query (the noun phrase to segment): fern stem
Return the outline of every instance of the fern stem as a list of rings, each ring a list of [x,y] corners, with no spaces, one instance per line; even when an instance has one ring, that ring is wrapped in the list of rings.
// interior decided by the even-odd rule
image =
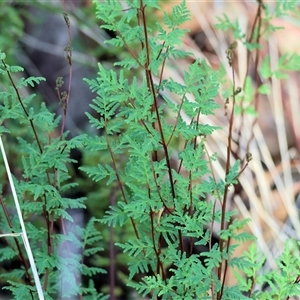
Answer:
[[[118,170],[113,152],[111,148],[107,132],[105,129],[105,136],[107,144],[108,149],[112,160],[113,165],[116,175],[118,183],[123,199],[126,204],[128,204],[128,202],[120,176]],[[139,239],[139,233],[138,233],[136,225],[133,219],[131,218],[130,218],[135,234],[138,239]]]
[[[60,135],[60,139],[62,140],[67,114],[67,110],[70,98],[72,79],[73,68],[72,63],[72,42],[70,26],[70,22],[66,12],[66,8],[65,1],[63,0],[62,3],[63,3],[64,13],[63,13],[67,27],[68,36],[69,44],[65,49],[65,51],[67,55],[66,59],[69,65],[69,79],[67,92],[66,99],[66,103],[63,103],[63,113],[61,129]]]
[[[233,83],[232,90],[232,97],[233,95],[232,108],[229,123],[229,130],[227,142],[227,153],[225,171],[225,177],[227,176],[230,170],[230,162],[231,154],[232,140],[233,122],[234,118],[235,100],[235,73],[233,63],[234,63],[234,59],[233,57],[231,66],[232,72]],[[227,197],[229,188],[228,184],[225,184],[223,200],[222,205],[221,226],[221,230],[225,230],[225,219],[227,203]],[[222,260],[218,269],[218,279],[221,281],[222,270],[223,266],[223,262]],[[224,247],[224,241],[220,238],[219,245],[220,251],[222,254]],[[221,300],[222,298],[222,294],[224,285],[222,283],[222,287],[220,292],[218,292],[218,299]],[[232,55],[234,56],[233,52]]]
[[[254,35],[255,29],[257,27],[257,36],[255,41],[256,45],[260,43],[262,22],[262,16],[263,4],[261,0],[259,3],[254,21],[252,27],[250,36],[247,43],[252,43]],[[259,57],[260,49],[255,49],[255,60],[254,65],[256,86],[255,87],[255,92],[252,103],[254,102],[254,107],[257,112],[258,109],[259,100],[258,93],[258,89],[260,77],[259,78],[258,69]],[[240,143],[240,139],[242,135],[241,132],[244,126],[244,120],[245,110],[243,109],[244,103],[244,97],[243,97],[240,104],[241,108],[241,122],[237,136],[238,137],[237,142],[238,146]],[[251,134],[246,147],[246,153],[250,152],[249,151],[250,144],[254,137],[254,132],[253,127],[258,123],[258,118],[255,118],[251,125],[251,131],[250,129]],[[251,51],[247,49],[246,76],[249,72],[250,64],[250,57]],[[243,89],[245,89],[246,79],[243,84]],[[241,155],[237,154],[238,158]],[[240,149],[238,147],[237,151]]]
[[[258,93],[258,89],[260,77],[258,73],[258,69],[259,57],[260,49],[256,49],[255,64],[254,62],[255,67],[253,68],[257,71],[255,71],[255,80],[256,84],[254,98],[254,107],[256,111],[258,110],[259,100]],[[257,13],[257,18],[259,19],[258,23],[258,27],[257,31],[258,31],[256,40],[256,44],[260,43],[262,22],[263,21],[262,19],[263,1],[260,1]],[[247,153],[249,153],[250,144],[254,137],[254,132],[253,128],[257,123],[259,118],[255,118],[251,126],[251,135],[247,143],[246,150]],[[242,109],[242,113],[244,112]]]
[[[109,262],[110,260],[109,267],[109,276],[110,280],[109,284],[110,294],[110,298],[111,300],[115,300],[115,255],[114,236],[114,228],[112,224],[110,227],[109,250]],[[115,204],[115,193],[113,189],[110,198],[110,205],[114,206]]]
[[[30,285],[33,286],[35,285],[32,282],[32,278],[29,272],[29,266],[23,254],[20,243],[16,237],[14,237],[14,239],[18,252],[19,257],[22,262],[24,266],[25,272]],[[13,226],[9,216],[9,214],[6,207],[2,197],[0,194],[0,200],[3,211],[5,215],[5,217],[10,228],[13,229]],[[9,244],[7,240],[6,239],[7,244]],[[12,246],[9,247],[13,248]]]
[[[182,97],[180,102],[180,106],[177,113],[175,124],[173,127],[171,134],[167,143],[168,146],[170,142],[173,137],[175,131],[177,127],[179,119],[182,109],[184,100],[186,93],[187,92],[185,92]]]
[[[160,118],[158,107],[158,102],[154,86],[154,82],[152,77],[152,73],[150,69],[149,70],[150,62],[150,58],[148,36],[146,22],[145,10],[144,12],[145,7],[143,4],[143,0],[140,0],[142,11],[141,9],[143,25],[145,37],[146,49],[146,56],[147,60],[146,69],[147,78],[149,78],[149,84],[150,84],[149,88],[152,94],[154,102],[155,111],[156,113],[159,130],[160,136],[161,136],[162,144],[167,164],[169,177],[171,190],[173,199],[175,199],[176,198],[174,185],[173,182],[173,178],[172,173],[169,156],[167,146],[164,135]]]
[[[28,113],[21,99],[20,93],[19,92],[10,73],[4,60],[2,60],[2,62],[4,66],[8,76],[12,85],[14,90],[15,90],[17,97],[18,100],[22,108],[28,119],[30,123],[30,125],[32,129],[36,140],[41,154],[42,154],[43,151],[42,148],[39,138],[37,134],[37,132],[33,122]]]

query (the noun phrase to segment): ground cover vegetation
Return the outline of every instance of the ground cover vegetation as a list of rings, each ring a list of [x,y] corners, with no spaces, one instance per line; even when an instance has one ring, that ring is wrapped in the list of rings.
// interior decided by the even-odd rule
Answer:
[[[67,127],[68,108],[72,98],[73,53],[72,22],[82,26],[82,15],[71,11],[63,0],[61,10],[69,40],[63,51],[68,75],[67,85],[61,76],[57,77],[55,89],[62,114],[52,113],[41,98],[34,96],[38,86],[46,79],[41,76],[25,76],[24,69],[14,63],[13,51],[8,47],[14,38],[4,31],[1,37],[4,41],[0,54],[0,133],[13,176],[18,202],[12,197],[13,185],[6,177],[9,172],[1,157],[1,215],[0,282],[11,298],[19,299],[114,299],[118,296],[130,299],[289,299],[300,296],[299,221],[297,172],[297,132],[294,148],[290,147],[283,115],[281,87],[300,70],[300,56],[296,53],[284,52],[274,56],[274,34],[283,29],[275,23],[282,17],[297,18],[297,1],[279,1],[272,3],[257,1],[249,30],[237,20],[224,14],[218,16],[213,29],[204,22],[202,27],[219,62],[214,64],[197,50],[187,37],[188,31],[182,27],[192,16],[186,1],[176,2],[168,15],[161,7],[161,1],[134,0],[130,1],[105,0],[94,2],[86,12],[95,16],[95,23],[106,35],[105,45],[94,53],[111,52],[114,63],[102,61],[97,64],[97,73],[91,78],[82,78],[93,94],[94,98],[81,100],[90,102],[91,111],[86,113],[91,129],[75,136]],[[279,157],[273,158],[260,131],[260,102],[270,100],[278,138]],[[22,35],[22,21],[16,7],[7,8],[17,36]],[[27,245],[22,244],[27,233],[43,294],[37,294],[38,285]],[[291,109],[291,128],[295,128],[297,101],[286,103]],[[77,224],[74,211],[85,214],[85,224]],[[225,39],[216,44],[213,37],[216,31]],[[81,153],[79,166],[74,153]],[[20,227],[23,218],[26,230]],[[17,214],[19,204],[22,217]],[[104,284],[104,276],[110,279]]]

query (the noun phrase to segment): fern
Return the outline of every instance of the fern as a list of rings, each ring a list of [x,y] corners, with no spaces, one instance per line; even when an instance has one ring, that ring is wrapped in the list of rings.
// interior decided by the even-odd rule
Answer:
[[[286,79],[289,71],[299,71],[299,55],[284,53],[272,67],[268,55],[260,62],[257,58],[263,46],[262,37],[280,29],[272,24],[271,19],[284,16],[296,8],[296,1],[277,1],[274,9],[267,3],[257,1],[257,14],[251,32],[243,32],[238,20],[232,20],[226,15],[219,17],[215,29],[231,32],[234,40],[228,43],[226,64],[231,68],[233,78],[227,79],[224,65],[214,70],[205,60],[193,58],[194,54],[185,50],[182,46],[186,31],[180,28],[191,17],[185,0],[174,6],[170,14],[163,12],[163,23],[149,21],[154,10],[161,10],[159,0],[94,1],[96,16],[101,24],[101,28],[111,32],[113,37],[105,42],[114,53],[119,53],[112,68],[103,62],[97,64],[98,72],[95,79],[83,79],[95,95],[90,105],[94,112],[86,114],[91,126],[95,128],[94,135],[83,134],[70,139],[64,129],[67,105],[63,104],[63,116],[58,116],[50,112],[44,103],[38,103],[34,93],[22,97],[23,88],[29,90],[44,81],[43,77],[22,77],[23,67],[8,64],[5,53],[0,52],[0,75],[3,82],[0,86],[0,133],[9,148],[9,159],[13,165],[14,181],[43,287],[45,299],[61,297],[65,299],[108,299],[95,285],[93,280],[97,274],[105,273],[102,266],[123,259],[128,265],[128,273],[117,272],[141,296],[156,299],[283,299],[299,295],[299,245],[293,241],[287,241],[283,252],[276,260],[277,270],[264,271],[263,266],[266,259],[257,247],[257,241],[245,228],[250,220],[241,218],[230,206],[231,195],[252,158],[248,151],[250,139],[243,157],[233,146],[233,140],[239,147],[242,130],[234,132],[233,126],[236,114],[251,116],[252,130],[258,116],[253,98],[270,93],[273,79]],[[23,245],[14,232],[19,232],[20,225],[8,190],[4,174],[0,172],[2,181],[0,197],[3,213],[0,219],[1,233],[6,245],[0,248],[0,262],[18,262],[22,265],[11,271],[2,266],[0,278],[15,299],[36,299],[36,291]],[[240,87],[236,86],[235,74],[236,50],[238,43],[247,50],[246,75]],[[216,132],[228,131],[226,156],[222,157],[210,151],[210,143]],[[70,158],[71,149],[84,150],[85,162],[80,168],[86,175],[75,181],[70,166],[77,161]],[[211,122],[220,106],[215,99],[220,96],[225,99],[225,109],[228,116],[228,128],[218,127]],[[183,57],[192,62],[182,73],[182,81],[166,76],[165,68],[178,63]],[[70,213],[70,209],[91,210],[94,215],[83,228],[76,225]],[[112,252],[112,242],[122,253],[104,260],[98,255],[107,250],[105,244],[109,239]],[[83,181],[86,189],[90,189],[88,203],[86,197],[71,198],[72,190],[82,188]],[[15,20],[16,33],[19,37],[21,25],[13,10],[4,8]],[[249,74],[249,56],[254,58],[256,81]],[[229,268],[233,270],[237,283],[232,286],[227,284]],[[237,248],[246,243],[252,244],[247,251],[236,257]],[[216,161],[224,167],[223,174],[215,172]],[[67,62],[72,65],[71,46],[68,46]],[[56,88],[58,93],[62,83],[59,77]],[[70,26],[68,16],[64,13],[66,24]],[[219,239],[217,243],[212,239],[216,233]],[[107,210],[102,217],[99,208]],[[77,251],[69,251],[71,243]],[[268,284],[267,292],[260,287]],[[84,277],[79,285],[78,276]],[[115,48],[127,50],[122,52]]]
[[[207,138],[220,128],[201,121],[203,116],[213,115],[219,106],[214,100],[220,93],[219,88],[224,76],[223,68],[217,71],[211,69],[205,61],[197,60],[184,70],[183,83],[164,76],[165,64],[173,64],[173,60],[191,55],[179,48],[185,31],[177,27],[190,18],[185,1],[173,8],[171,15],[164,13],[164,25],[158,23],[149,28],[147,10],[158,6],[155,1],[127,1],[128,9],[122,12],[118,1],[99,3],[95,1],[98,18],[104,23],[103,28],[114,31],[117,36],[107,42],[114,47],[125,47],[129,55],[114,64],[122,70],[108,69],[99,63],[97,79],[84,79],[97,95],[90,106],[99,114],[99,118],[88,114],[91,125],[103,131],[103,137],[94,136],[87,138],[86,147],[100,155],[109,154],[112,163],[80,168],[94,180],[117,185],[119,189],[117,204],[108,209],[101,222],[117,228],[131,224],[134,236],[128,240],[115,243],[129,256],[129,278],[134,279],[138,273],[142,280],[128,283],[142,296],[148,295],[153,299],[210,299],[210,295],[215,299],[249,299],[247,295],[256,297],[260,294],[254,287],[259,278],[257,274],[264,260],[258,264],[256,252],[251,248],[250,253],[240,257],[233,257],[237,247],[246,242],[256,240],[253,236],[242,230],[250,220],[238,220],[234,212],[228,211],[227,200],[230,186],[235,185],[251,159],[251,155],[247,154],[246,164],[240,160],[230,163],[231,133],[229,133],[227,162],[224,178],[216,179],[213,168],[213,162],[218,159],[216,154],[209,155],[207,151]],[[226,91],[228,98],[232,98],[235,113],[257,115],[252,102],[255,93],[268,94],[269,86],[266,81],[256,91],[248,75],[242,88],[232,87],[232,92]],[[261,24],[254,28],[249,39],[242,31],[237,20],[232,22],[225,14],[216,26],[219,30],[232,30],[235,39],[240,40],[249,51],[260,51]],[[290,66],[284,55],[279,61],[278,70],[270,70],[268,56],[262,64],[260,74],[267,79],[297,66],[297,57],[293,55],[294,64]],[[243,271],[235,273],[238,284],[232,287],[226,286],[222,273],[229,267]],[[266,9],[266,16],[259,21],[267,23],[266,32],[279,30],[269,23],[272,18],[267,6],[259,2],[259,10]],[[221,228],[218,232],[220,243],[212,245],[211,237],[213,225],[218,223]],[[233,66],[236,41],[226,50],[229,66]],[[208,251],[193,255],[193,246],[209,245]],[[279,10],[283,11],[291,7],[283,5]],[[233,114],[228,129],[232,130]],[[221,208],[215,207],[219,201]],[[292,295],[297,292],[289,290]]]
[[[40,277],[43,283],[45,299],[55,299],[60,288],[60,284],[66,284],[70,289],[64,292],[64,297],[71,298],[78,296],[81,292],[76,281],[76,269],[88,277],[105,270],[97,267],[87,267],[83,262],[81,255],[73,253],[59,253],[58,248],[63,244],[72,243],[82,248],[81,239],[85,239],[85,247],[91,247],[83,253],[83,256],[90,256],[103,249],[93,244],[99,242],[99,233],[95,227],[89,225],[88,230],[76,236],[71,232],[56,233],[53,229],[55,223],[63,224],[67,221],[73,223],[74,221],[68,211],[70,209],[85,209],[85,198],[69,199],[66,193],[77,184],[71,182],[68,165],[74,162],[70,157],[70,150],[82,146],[82,138],[78,137],[66,141],[67,133],[63,133],[61,137],[52,139],[50,135],[58,128],[60,118],[51,113],[42,102],[39,108],[34,102],[34,94],[23,99],[21,92],[22,88],[38,84],[45,79],[41,77],[20,78],[16,82],[12,74],[24,70],[17,66],[10,66],[5,61],[5,55],[1,51],[0,73],[8,78],[10,85],[0,94],[1,102],[0,110],[1,118],[0,130],[6,143],[13,145],[18,149],[17,155],[14,161],[22,166],[22,170],[14,180],[18,196],[22,203],[21,207],[31,245]],[[36,297],[33,279],[29,271],[26,255],[20,241],[16,240],[7,242],[7,246],[1,249],[1,261],[7,260],[12,261],[20,257],[23,267],[13,270],[4,275],[7,281],[6,289],[10,290],[15,299],[27,298],[32,299]],[[19,232],[19,226],[18,219],[12,214],[7,213],[1,220],[1,229],[5,232]],[[9,195],[1,205],[4,211],[14,211]],[[95,293],[94,289],[90,288],[84,293]],[[16,125],[19,131],[14,131]],[[22,131],[22,127],[27,129]]]
[[[109,184],[115,181],[120,190],[118,202],[116,206],[110,208],[102,219],[103,223],[115,226],[124,226],[129,220],[132,225],[135,237],[125,242],[115,243],[133,259],[129,263],[130,278],[134,278],[137,273],[149,273],[138,283],[129,283],[143,296],[151,294],[152,299],[182,299],[207,298],[212,287],[217,294],[223,285],[214,270],[219,267],[222,260],[228,260],[235,247],[231,246],[223,253],[216,244],[201,255],[191,255],[190,250],[186,250],[184,244],[186,239],[190,239],[188,248],[210,243],[209,222],[221,222],[220,214],[214,212],[213,202],[200,201],[208,194],[222,195],[226,187],[236,183],[240,170],[239,161],[235,163],[226,176],[226,181],[215,182],[209,160],[206,157],[206,138],[220,128],[199,122],[201,116],[213,115],[215,110],[219,107],[213,99],[218,95],[219,83],[219,74],[211,69],[204,61],[196,60],[184,73],[184,83],[178,83],[170,78],[161,79],[158,84],[153,78],[163,73],[163,65],[173,59],[190,55],[178,48],[179,41],[185,32],[177,27],[190,18],[184,1],[173,9],[171,17],[164,13],[166,27],[148,28],[146,14],[148,6],[152,7],[153,1],[144,1],[128,2],[129,9],[121,14],[119,3],[105,2],[96,4],[98,18],[105,23],[104,28],[115,31],[118,35],[109,42],[113,46],[125,46],[132,56],[114,65],[123,67],[121,71],[107,70],[99,62],[97,79],[85,79],[91,90],[98,93],[91,106],[99,115],[99,119],[88,113],[91,125],[104,131],[102,137],[88,137],[86,147],[101,154],[108,151],[111,158],[111,165],[100,164],[94,167],[82,167],[88,176],[97,181],[104,180]],[[242,228],[245,223],[235,220],[226,233],[227,238],[235,237],[237,228]],[[127,79],[123,70],[129,70],[139,68],[145,77],[139,81],[134,74]],[[226,297],[237,297],[242,295],[237,288],[225,288]],[[165,95],[169,93],[175,95],[181,101],[177,105],[166,95],[160,101],[159,94]],[[165,116],[166,109],[170,109],[173,113],[174,122]],[[244,241],[251,238],[247,234],[237,236],[238,241]],[[227,221],[232,220],[232,214],[225,212]],[[191,118],[191,123],[184,120],[184,114]],[[178,165],[170,165],[173,158],[178,161]],[[133,40],[129,30],[138,38]],[[158,32],[157,36],[152,36],[152,32]],[[134,21],[134,16],[138,16],[138,21]],[[185,142],[182,146],[180,142],[182,138]],[[195,271],[202,269],[201,275]],[[135,22],[142,25],[134,27]],[[168,267],[171,275],[167,275]]]

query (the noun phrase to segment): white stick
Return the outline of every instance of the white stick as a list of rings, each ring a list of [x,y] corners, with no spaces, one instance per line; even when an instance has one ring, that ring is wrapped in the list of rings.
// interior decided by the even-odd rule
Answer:
[[[33,256],[30,246],[24,223],[16,192],[11,173],[7,159],[2,141],[1,134],[0,137],[0,146],[4,162],[10,185],[18,215],[22,231],[20,234],[23,240],[24,244],[28,257],[30,263],[34,278],[39,298],[39,300],[44,300],[44,297],[42,288]]]

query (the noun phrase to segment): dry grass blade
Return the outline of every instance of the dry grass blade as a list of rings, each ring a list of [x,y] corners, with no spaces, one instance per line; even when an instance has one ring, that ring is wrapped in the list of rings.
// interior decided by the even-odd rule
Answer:
[[[42,288],[41,284],[37,270],[32,252],[26,231],[25,225],[23,219],[21,210],[17,196],[15,188],[10,169],[5,152],[3,144],[1,134],[0,137],[0,146],[6,170],[10,185],[14,200],[17,213],[19,218],[20,226],[22,230],[22,232],[18,234],[22,237],[25,249],[30,263],[34,278],[39,298],[39,300],[44,300],[44,297]],[[5,236],[9,235],[12,236],[16,236],[16,234],[10,234],[3,235],[1,236]]]

